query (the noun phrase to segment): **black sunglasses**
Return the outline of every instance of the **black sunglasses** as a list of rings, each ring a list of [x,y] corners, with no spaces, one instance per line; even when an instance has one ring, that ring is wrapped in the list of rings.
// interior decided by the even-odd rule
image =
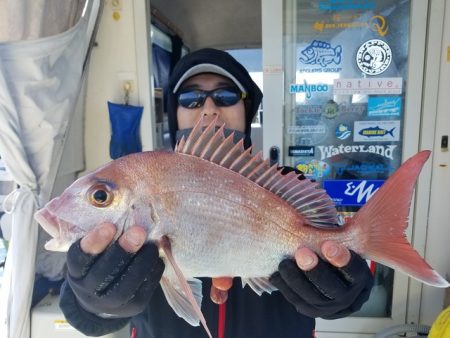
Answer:
[[[218,88],[210,91],[201,90],[197,89],[193,89],[182,91],[178,94],[178,103],[183,107],[189,109],[193,109],[198,108],[203,106],[205,101],[207,97],[211,97],[217,107],[228,107],[234,105],[239,102],[239,100],[246,98],[246,94],[237,89],[233,88]]]

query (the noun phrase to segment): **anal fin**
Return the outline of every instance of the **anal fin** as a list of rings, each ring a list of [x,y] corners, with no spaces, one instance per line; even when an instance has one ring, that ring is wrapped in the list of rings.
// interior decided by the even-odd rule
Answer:
[[[271,294],[271,292],[278,290],[278,289],[269,282],[269,278],[267,277],[260,277],[258,278],[242,278],[242,288],[243,286],[244,288],[247,283],[252,289],[252,290],[260,296],[265,292]]]

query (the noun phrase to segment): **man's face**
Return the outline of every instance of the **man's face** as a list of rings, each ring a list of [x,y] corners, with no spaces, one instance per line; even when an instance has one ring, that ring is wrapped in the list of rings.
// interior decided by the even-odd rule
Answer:
[[[225,128],[237,130],[243,132],[245,131],[245,109],[243,100],[241,98],[236,104],[227,107],[221,106],[217,106],[211,97],[207,97],[204,103],[201,107],[189,109],[178,104],[177,113],[178,128],[181,129],[193,128],[197,121],[202,117],[204,125],[208,125],[212,120],[218,117],[218,126],[225,124]],[[235,87],[234,83],[229,79],[215,74],[200,74],[190,78],[183,83],[180,91],[184,91],[187,89],[195,89],[209,91],[221,88],[226,88]]]

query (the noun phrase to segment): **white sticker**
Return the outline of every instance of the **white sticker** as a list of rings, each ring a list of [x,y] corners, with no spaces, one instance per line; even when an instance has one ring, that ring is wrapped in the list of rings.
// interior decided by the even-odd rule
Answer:
[[[385,120],[381,121],[354,121],[354,142],[378,142],[395,141],[399,141],[400,137],[400,120]]]
[[[378,75],[384,72],[389,66],[392,60],[392,52],[388,44],[382,40],[377,39],[373,39],[368,41],[361,45],[357,52],[356,57],[356,61],[359,68],[363,73],[370,75]]]
[[[383,94],[401,94],[402,90],[403,78],[351,78],[347,79],[335,79],[333,83],[333,95],[345,95],[364,94],[368,95]]]

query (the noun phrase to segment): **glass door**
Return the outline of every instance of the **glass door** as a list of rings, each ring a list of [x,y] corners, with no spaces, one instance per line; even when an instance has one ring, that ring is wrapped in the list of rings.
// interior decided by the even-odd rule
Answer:
[[[280,163],[298,168],[309,178],[318,182],[334,200],[342,222],[352,217],[400,165],[402,161],[417,150],[418,136],[415,131],[420,123],[420,105],[414,109],[413,102],[421,97],[421,78],[416,79],[417,72],[423,72],[423,67],[411,69],[424,56],[427,1],[393,0],[327,0],[284,0],[281,5],[268,0],[263,3],[263,18],[264,92],[264,107],[275,107],[274,111],[264,111],[264,121],[273,121],[269,126],[264,125],[264,150],[267,157],[275,147],[280,150]],[[376,332],[387,327],[406,322],[408,290],[408,278],[382,265],[369,262],[375,277],[375,284],[369,301],[351,317],[337,321],[319,321],[319,331],[330,332]],[[268,28],[265,23],[265,13],[281,13],[281,22],[272,19]],[[273,94],[282,87],[282,101],[277,105]],[[271,50],[282,47],[281,57],[276,59]],[[270,86],[266,88],[266,77]]]

